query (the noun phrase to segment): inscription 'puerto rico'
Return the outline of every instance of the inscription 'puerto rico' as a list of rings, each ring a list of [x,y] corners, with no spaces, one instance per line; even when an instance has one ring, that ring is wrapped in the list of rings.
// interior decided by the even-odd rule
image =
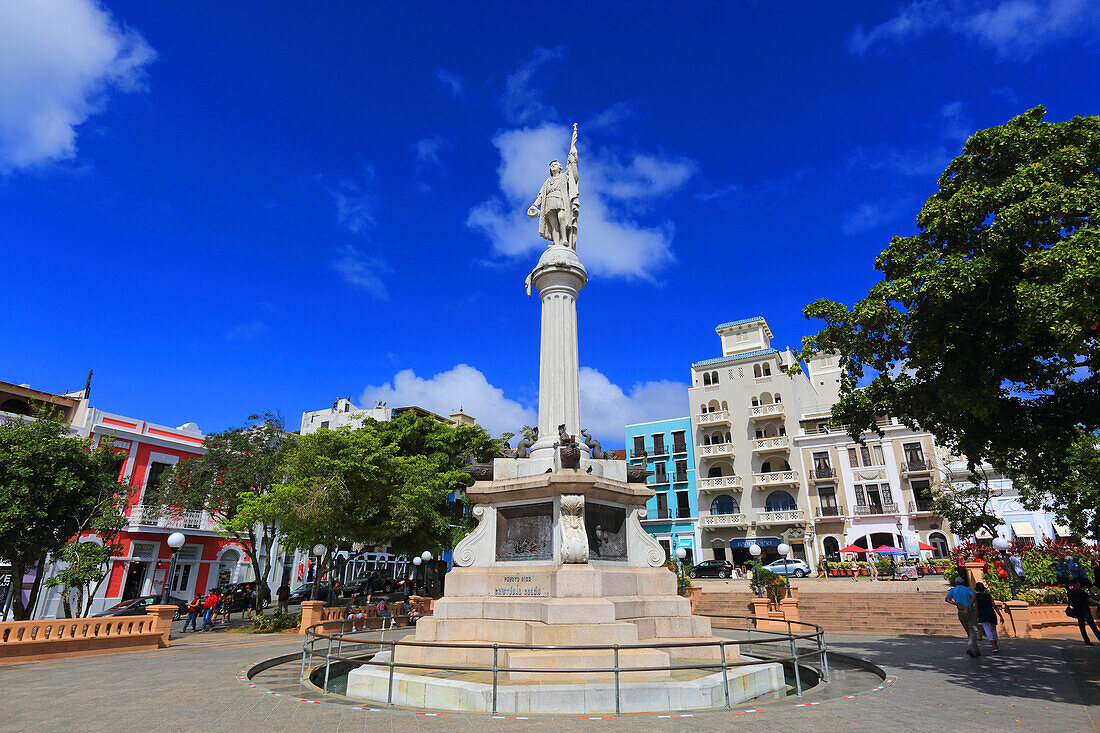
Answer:
[[[544,591],[544,585],[538,581],[544,581],[546,578],[539,578],[529,575],[508,575],[499,579],[504,585],[493,588],[493,596],[512,597],[535,597],[547,595]]]

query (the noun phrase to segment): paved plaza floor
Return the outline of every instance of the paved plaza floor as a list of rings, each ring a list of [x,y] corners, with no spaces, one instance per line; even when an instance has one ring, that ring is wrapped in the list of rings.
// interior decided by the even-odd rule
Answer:
[[[297,696],[274,696],[238,681],[239,671],[261,660],[301,650],[301,637],[292,634],[266,635],[214,633],[182,636],[167,650],[134,652],[0,666],[0,731],[237,731],[455,731],[536,730],[634,731],[642,724],[649,730],[827,731],[834,733],[857,731],[1030,730],[1095,731],[1100,720],[1100,647],[1084,647],[1079,640],[1006,640],[1001,653],[972,660],[964,655],[964,639],[921,636],[883,637],[836,633],[828,635],[830,649],[881,664],[890,680],[879,691],[865,690],[851,698],[823,700],[810,694],[804,701],[818,703],[794,708],[792,700],[738,708],[759,712],[699,712],[686,719],[641,715],[589,720],[571,716],[512,720],[451,713],[431,717],[401,710],[367,712],[347,704],[302,702]]]

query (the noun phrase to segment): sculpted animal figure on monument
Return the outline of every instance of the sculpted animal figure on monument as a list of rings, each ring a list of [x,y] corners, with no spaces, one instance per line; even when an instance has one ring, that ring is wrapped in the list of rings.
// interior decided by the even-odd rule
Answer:
[[[519,440],[516,447],[514,455],[515,458],[529,458],[529,448],[538,440],[538,430],[536,427],[531,438],[524,437]]]
[[[559,433],[559,442],[555,445],[559,446],[561,463],[562,468],[568,468],[575,469],[579,468],[580,462],[580,450],[577,444],[575,437],[567,433],[565,425],[561,424],[558,429]]]
[[[589,448],[591,458],[596,460],[603,459],[606,457],[603,451],[600,442],[589,435],[586,429],[581,429],[581,435],[583,436],[585,445]]]

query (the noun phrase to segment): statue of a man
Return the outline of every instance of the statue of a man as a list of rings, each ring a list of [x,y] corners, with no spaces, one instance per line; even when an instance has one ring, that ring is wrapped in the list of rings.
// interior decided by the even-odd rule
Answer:
[[[576,248],[577,219],[579,215],[579,174],[577,166],[577,125],[574,124],[570,151],[567,161],[567,169],[563,171],[561,164],[556,160],[550,163],[550,175],[544,183],[536,199],[527,212],[530,218],[539,217],[539,235],[554,245]]]

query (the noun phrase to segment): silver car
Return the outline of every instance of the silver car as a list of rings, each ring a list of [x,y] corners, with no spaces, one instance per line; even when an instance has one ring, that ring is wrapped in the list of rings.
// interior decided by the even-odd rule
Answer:
[[[810,568],[806,562],[796,559],[780,559],[768,564],[763,567],[779,575],[788,575],[799,578],[806,577],[810,572]]]

